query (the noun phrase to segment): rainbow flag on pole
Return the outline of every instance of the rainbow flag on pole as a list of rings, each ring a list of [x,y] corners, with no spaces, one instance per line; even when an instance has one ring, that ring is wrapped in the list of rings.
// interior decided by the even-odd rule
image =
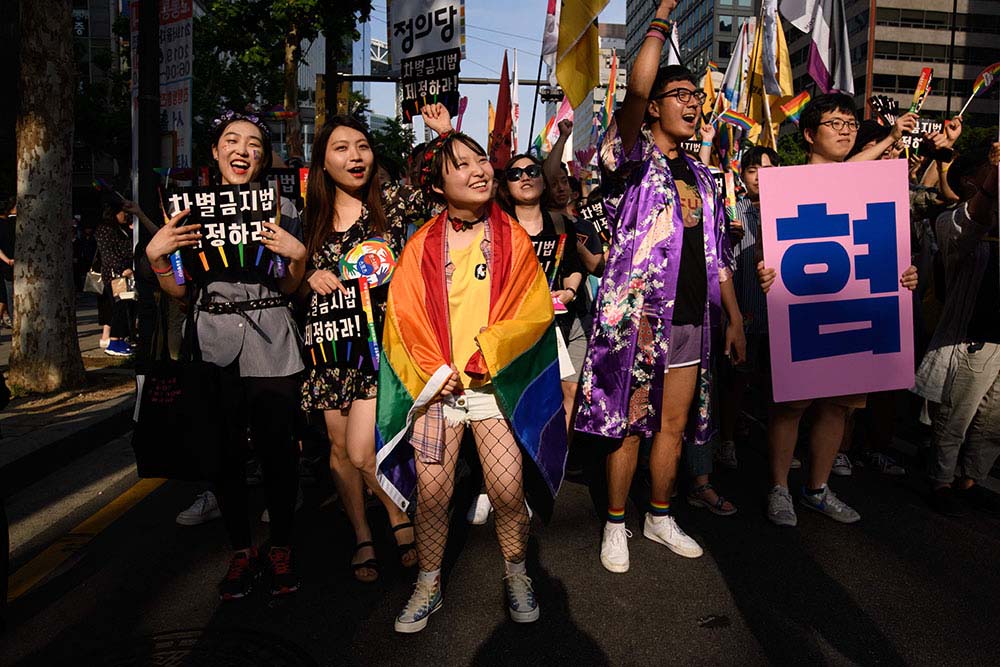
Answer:
[[[784,104],[780,105],[781,110],[786,114],[786,118],[797,124],[802,111],[810,101],[811,97],[808,91],[804,91]]]
[[[1000,62],[997,62],[984,69],[975,80],[973,86],[972,93],[968,100],[957,116],[961,117],[971,103],[976,97],[990,88],[997,80],[1000,75]]]
[[[982,71],[979,76],[975,79],[973,86],[972,95],[975,96],[987,89],[990,88],[1000,74],[1000,62],[993,64]]]
[[[408,242],[400,258],[390,287],[382,342],[376,427],[376,465],[379,484],[401,509],[406,510],[416,495],[414,452],[407,439],[415,419],[438,407],[437,396],[452,373],[451,364],[489,376],[498,404],[524,454],[533,462],[551,498],[561,487],[567,451],[566,434],[552,301],[546,277],[537,261],[531,240],[519,225],[494,203],[490,215],[491,252],[488,261],[490,300],[488,325],[476,338],[480,350],[471,360],[453,359],[448,321],[448,299],[444,282],[445,240],[449,224],[446,211],[419,229]]]
[[[718,115],[718,119],[725,123],[741,129],[745,132],[748,132],[758,125],[756,121],[748,116],[733,109],[728,109]]]

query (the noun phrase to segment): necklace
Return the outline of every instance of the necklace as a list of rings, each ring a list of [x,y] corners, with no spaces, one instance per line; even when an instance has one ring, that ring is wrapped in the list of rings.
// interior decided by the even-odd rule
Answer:
[[[473,229],[474,226],[484,221],[488,216],[488,212],[475,220],[471,221],[453,217],[449,214],[448,219],[453,229],[457,232]]]

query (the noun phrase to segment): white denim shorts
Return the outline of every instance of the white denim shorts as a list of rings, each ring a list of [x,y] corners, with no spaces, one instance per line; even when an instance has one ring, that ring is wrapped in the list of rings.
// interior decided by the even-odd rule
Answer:
[[[492,384],[474,389],[465,389],[461,395],[453,396],[443,402],[443,414],[448,425],[467,425],[474,422],[490,419],[505,419],[496,400]]]

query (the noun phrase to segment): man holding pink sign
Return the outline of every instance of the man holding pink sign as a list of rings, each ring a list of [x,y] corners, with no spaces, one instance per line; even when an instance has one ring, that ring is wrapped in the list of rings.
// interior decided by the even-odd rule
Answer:
[[[778,525],[795,526],[797,520],[787,482],[802,415],[815,402],[816,416],[810,439],[811,454],[801,499],[802,505],[843,523],[857,522],[861,515],[837,497],[826,485],[843,436],[849,408],[865,407],[867,392],[911,387],[913,383],[912,302],[907,292],[917,285],[917,269],[910,265],[907,170],[905,161],[878,161],[883,151],[916,123],[916,115],[904,114],[887,137],[841,165],[854,145],[859,124],[851,97],[840,94],[819,95],[804,110],[799,124],[810,150],[808,166],[767,169],[760,173],[762,233],[765,260],[758,265],[762,288],[767,292],[774,399],[770,412],[769,445],[772,485],[768,501],[768,517]]]

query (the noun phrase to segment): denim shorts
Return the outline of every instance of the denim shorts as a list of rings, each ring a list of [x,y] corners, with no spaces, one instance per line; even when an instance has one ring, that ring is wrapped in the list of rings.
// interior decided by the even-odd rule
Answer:
[[[443,414],[448,425],[467,425],[471,423],[488,419],[505,419],[497,403],[492,385],[487,385],[473,389],[465,389],[463,393],[452,397],[443,403]]]

